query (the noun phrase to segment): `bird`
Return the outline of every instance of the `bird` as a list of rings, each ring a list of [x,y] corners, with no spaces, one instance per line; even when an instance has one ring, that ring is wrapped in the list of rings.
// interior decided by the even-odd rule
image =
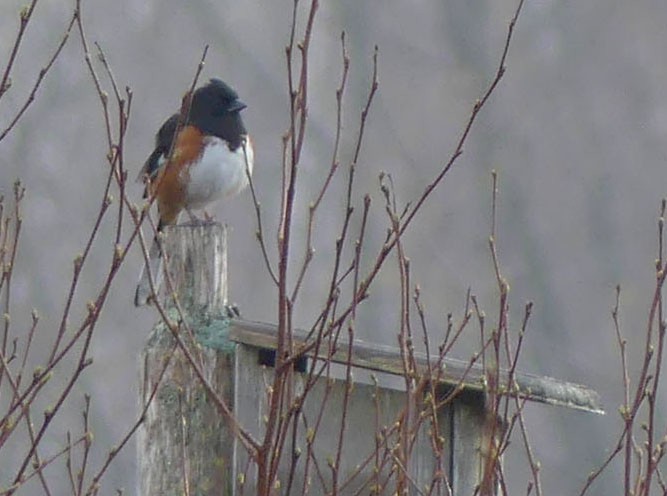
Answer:
[[[176,224],[182,211],[186,210],[192,219],[196,219],[192,210],[201,209],[221,198],[235,195],[248,186],[253,167],[254,155],[252,142],[240,114],[247,106],[227,83],[214,77],[206,84],[196,89],[192,94],[186,93],[182,100],[181,111],[170,116],[159,129],[155,138],[155,148],[141,168],[140,176],[146,183],[144,197],[157,203],[159,218],[156,235],[149,251],[148,264],[143,266],[135,294],[135,307],[147,304],[152,294],[149,276],[149,270],[153,278],[156,292],[160,282],[162,269],[162,254],[160,235],[165,226]]]

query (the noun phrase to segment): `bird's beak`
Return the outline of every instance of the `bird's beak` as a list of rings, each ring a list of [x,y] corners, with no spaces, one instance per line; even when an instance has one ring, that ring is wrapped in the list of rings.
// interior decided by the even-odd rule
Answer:
[[[231,103],[228,110],[231,112],[240,111],[246,108],[247,106],[245,103],[237,99]]]

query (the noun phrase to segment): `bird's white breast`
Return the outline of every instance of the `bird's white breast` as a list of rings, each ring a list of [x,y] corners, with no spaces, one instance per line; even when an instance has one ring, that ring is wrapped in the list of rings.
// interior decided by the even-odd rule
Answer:
[[[245,153],[244,146],[240,146],[234,151],[230,150],[226,142],[219,137],[206,137],[204,150],[200,158],[187,169],[189,176],[188,185],[186,189],[186,206],[191,209],[197,209],[205,207],[208,203],[227,196],[235,195],[248,185],[248,173],[252,174],[254,154],[250,140],[245,140]],[[246,159],[248,171],[246,173]]]

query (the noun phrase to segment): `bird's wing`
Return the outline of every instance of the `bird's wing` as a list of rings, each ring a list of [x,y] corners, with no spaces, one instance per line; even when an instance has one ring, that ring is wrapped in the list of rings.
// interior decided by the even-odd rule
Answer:
[[[155,148],[144,164],[140,171],[138,179],[143,181],[147,177],[154,180],[161,166],[165,163],[170,151],[178,126],[180,114],[176,113],[167,119],[162,125],[156,135],[155,144]]]

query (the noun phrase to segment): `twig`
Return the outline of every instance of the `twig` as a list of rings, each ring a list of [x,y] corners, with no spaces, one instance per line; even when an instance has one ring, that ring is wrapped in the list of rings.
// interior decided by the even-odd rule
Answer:
[[[32,0],[29,6],[23,8],[20,12],[19,18],[20,20],[19,28],[10,55],[0,82],[0,99],[10,87],[10,74],[17,56],[24,34],[30,20],[35,7],[37,3],[37,0]]]

